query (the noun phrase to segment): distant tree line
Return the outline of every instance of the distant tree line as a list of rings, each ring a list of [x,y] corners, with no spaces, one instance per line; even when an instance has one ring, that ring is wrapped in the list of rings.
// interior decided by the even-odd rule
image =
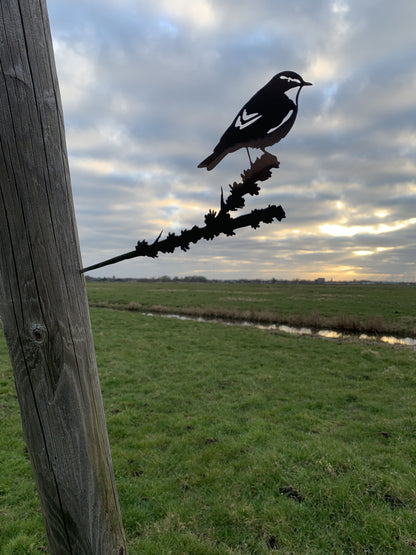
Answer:
[[[91,282],[179,282],[212,283],[230,283],[275,284],[315,284],[319,285],[332,284],[395,284],[404,284],[411,285],[415,283],[411,282],[396,282],[382,281],[360,280],[344,280],[336,281],[332,279],[327,281],[324,277],[320,277],[313,280],[299,279],[278,279],[274,278],[268,279],[261,279],[257,278],[251,279],[209,279],[205,276],[197,275],[178,277],[179,276],[172,277],[165,275],[159,277],[145,278],[117,278],[116,276],[108,277],[93,277],[86,275],[85,280]]]

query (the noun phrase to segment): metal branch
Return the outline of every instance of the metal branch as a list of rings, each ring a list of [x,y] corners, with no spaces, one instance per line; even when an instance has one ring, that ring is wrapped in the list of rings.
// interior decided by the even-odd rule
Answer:
[[[225,200],[221,189],[220,211],[216,212],[211,210],[206,214],[204,220],[205,226],[201,227],[195,226],[190,229],[181,230],[181,234],[169,233],[165,239],[160,240],[161,233],[151,245],[144,240],[138,242],[134,250],[82,269],[82,273],[120,262],[132,258],[145,256],[155,258],[161,253],[170,253],[179,247],[184,251],[189,250],[191,243],[197,243],[200,239],[211,240],[223,233],[228,236],[235,235],[235,230],[244,227],[250,226],[255,229],[259,227],[261,223],[270,223],[274,220],[281,221],[285,216],[285,212],[281,206],[270,205],[266,208],[256,210],[232,219],[229,212],[245,207],[244,195],[258,195],[260,190],[257,182],[267,180],[271,175],[271,168],[279,168],[279,163],[275,156],[265,152],[261,158],[256,160],[249,169],[242,174],[242,182],[230,185],[230,196]]]
[[[285,216],[285,212],[281,206],[269,205],[267,208],[254,210],[250,213],[233,218],[228,215],[221,217],[214,215],[212,221],[202,228],[195,226],[188,230],[183,230],[180,235],[169,233],[166,239],[159,241],[157,238],[151,245],[146,241],[139,241],[134,250],[80,270],[83,273],[105,266],[136,257],[145,256],[153,258],[157,257],[159,253],[168,253],[172,252],[179,247],[184,251],[189,250],[191,243],[196,243],[202,239],[211,240],[218,235],[223,234],[230,236],[235,235],[234,231],[239,228],[251,226],[254,229],[258,228],[261,223],[272,223],[273,220],[281,221]],[[206,219],[211,215],[208,212]]]

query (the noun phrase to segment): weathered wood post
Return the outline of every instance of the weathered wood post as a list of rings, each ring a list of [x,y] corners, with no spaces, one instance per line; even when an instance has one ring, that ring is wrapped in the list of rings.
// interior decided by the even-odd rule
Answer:
[[[70,183],[62,113],[45,0],[1,0],[0,15],[0,315],[12,363],[26,441],[36,481],[47,531],[50,552],[56,554],[126,554],[126,548],[113,472],[94,351],[84,279],[79,272],[81,265]]]

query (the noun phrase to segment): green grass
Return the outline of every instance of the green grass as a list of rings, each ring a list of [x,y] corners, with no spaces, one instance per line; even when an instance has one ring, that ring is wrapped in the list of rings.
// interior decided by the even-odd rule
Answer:
[[[130,282],[119,283],[105,282],[88,282],[89,301],[96,306],[109,305],[145,311],[162,312],[172,312],[209,317],[223,317],[227,319],[243,319],[317,328],[327,327],[344,331],[375,333],[388,333],[400,336],[416,337],[416,285],[347,284],[329,283],[322,285],[313,284],[281,283],[268,284],[264,283],[195,283],[170,281],[142,283]]]
[[[40,553],[39,548],[46,547],[46,540],[40,508],[27,451],[23,440],[20,417],[14,385],[13,376],[3,335],[1,333],[0,338],[0,483],[0,553],[6,555],[17,555],[31,553]]]
[[[310,337],[295,337],[253,329],[144,316],[137,312],[92,309],[92,321],[105,408],[123,518],[130,554],[242,554],[411,553],[416,551],[416,425],[414,405],[416,382],[414,349],[354,341],[331,341]],[[38,553],[46,544],[39,507],[24,443],[11,371],[2,337],[0,338],[0,554]],[[118,301],[129,302],[130,297],[121,286]]]

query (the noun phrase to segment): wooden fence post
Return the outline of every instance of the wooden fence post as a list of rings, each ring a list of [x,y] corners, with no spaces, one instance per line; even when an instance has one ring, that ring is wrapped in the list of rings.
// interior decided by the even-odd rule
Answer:
[[[0,316],[12,362],[24,433],[36,482],[47,532],[50,552],[54,554],[99,555],[127,553],[117,496],[94,351],[84,279],[79,272],[81,265],[69,174],[62,113],[45,0],[1,0],[0,15]]]

